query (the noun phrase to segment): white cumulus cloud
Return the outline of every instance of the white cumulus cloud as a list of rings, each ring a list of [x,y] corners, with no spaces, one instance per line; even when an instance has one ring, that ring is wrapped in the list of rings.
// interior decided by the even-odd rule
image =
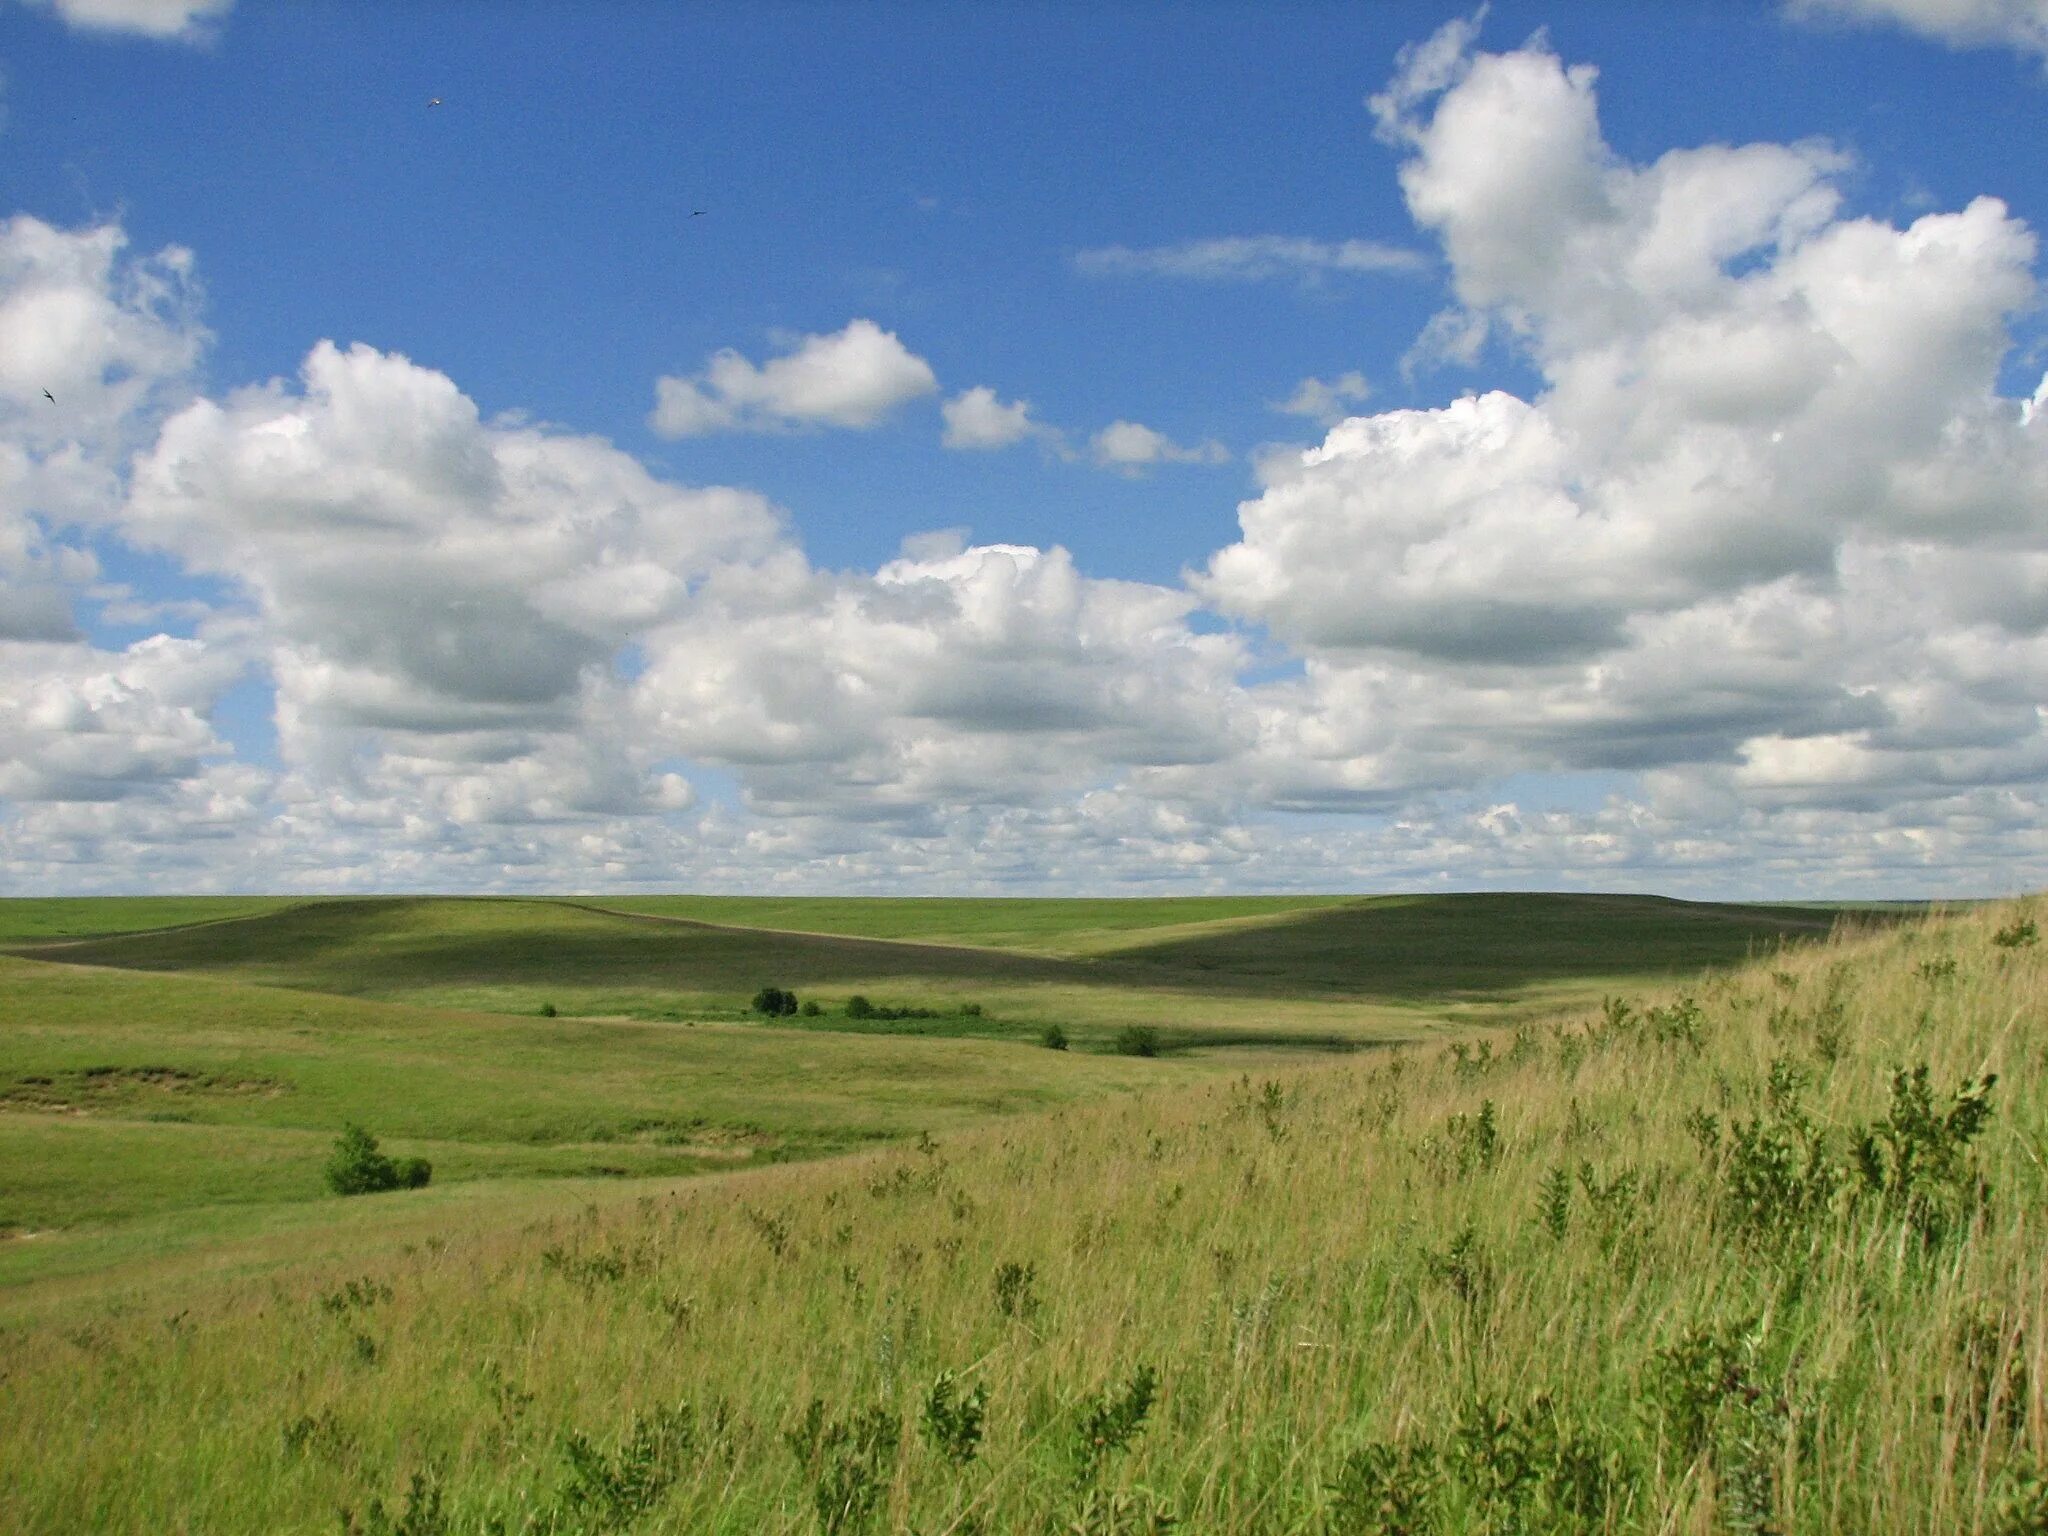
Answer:
[[[781,355],[758,365],[729,348],[714,355],[701,373],[689,378],[665,376],[657,381],[657,404],[648,421],[661,436],[678,437],[730,430],[768,430],[795,425],[822,425],[859,429],[874,427],[899,405],[937,391],[937,382],[930,365],[869,319],[855,319],[837,333],[796,337]]]
[[[444,375],[360,345],[345,351],[323,341],[307,357],[299,391],[280,383],[193,405],[169,420],[154,448],[138,462],[122,521],[130,538],[234,584],[254,607],[277,689],[279,734],[288,762],[310,774],[352,773],[367,788],[394,773],[463,816],[483,816],[501,795],[522,800],[523,814],[614,807],[632,798],[621,775],[656,795],[647,754],[632,751],[605,722],[620,710],[611,671],[622,646],[686,602],[693,584],[724,563],[763,557],[780,543],[779,516],[756,494],[669,485],[602,440],[481,421],[473,403]]]
[[[1280,413],[1301,416],[1328,427],[1351,413],[1350,407],[1362,403],[1371,396],[1371,389],[1362,372],[1351,370],[1329,381],[1310,377],[1302,380],[1287,400],[1274,404],[1272,408]]]
[[[225,17],[235,0],[23,0],[26,4],[53,9],[69,26],[84,31],[133,34],[163,40],[200,41],[211,35],[211,26]]]
[[[1137,473],[1160,464],[1217,464],[1229,461],[1230,453],[1219,443],[1211,439],[1192,445],[1179,444],[1155,429],[1133,421],[1118,420],[1094,434],[1090,446],[1095,461],[1100,465],[1127,473]]]
[[[1797,19],[1827,19],[1895,25],[1956,47],[2001,46],[2048,57],[2048,0],[1788,0],[1787,12]]]
[[[1263,745],[1243,770],[1267,800],[1302,806],[1379,804],[1518,771],[1651,773],[1670,802],[1692,785],[1712,815],[1889,816],[1903,826],[1992,785],[2040,782],[2048,763],[2039,699],[2048,682],[2048,434],[2027,402],[1998,394],[2010,319],[2035,301],[2034,235],[1990,198],[1898,226],[1840,213],[1843,156],[1819,143],[1676,149],[1645,166],[1624,162],[1601,136],[1592,70],[1568,66],[1539,43],[1505,55],[1469,54],[1469,23],[1405,54],[1402,75],[1376,102],[1414,217],[1443,240],[1460,309],[1505,331],[1543,380],[1530,400],[1496,389],[1438,407],[1351,417],[1306,454],[1263,462],[1264,493],[1240,506],[1241,540],[1214,555],[1196,590],[1303,651],[1303,676],[1262,689]]]
[[[1031,419],[1031,405],[1021,399],[1004,405],[990,386],[975,386],[944,402],[941,407],[944,429],[941,441],[946,448],[965,450],[991,450],[1010,446],[1031,436],[1056,439],[1058,432]]]
[[[1100,275],[1153,275],[1211,281],[1253,281],[1280,278],[1310,278],[1331,273],[1414,272],[1425,266],[1424,258],[1412,251],[1362,239],[1334,241],[1271,234],[1217,237],[1147,248],[1112,246],[1082,251],[1073,258],[1079,271]]]
[[[1082,784],[1131,766],[1215,761],[1249,737],[1234,679],[1244,655],[1235,637],[1197,634],[1186,623],[1194,601],[1174,588],[1083,577],[1065,551],[1002,544],[958,548],[935,538],[871,574],[817,572],[794,554],[713,579],[698,602],[645,640],[649,664],[635,691],[656,739],[680,754],[737,767],[756,810],[939,825],[953,809],[1057,800]]]

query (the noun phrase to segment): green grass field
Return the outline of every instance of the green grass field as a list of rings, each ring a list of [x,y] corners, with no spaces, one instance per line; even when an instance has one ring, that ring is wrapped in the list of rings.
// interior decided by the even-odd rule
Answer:
[[[290,904],[293,898],[256,896],[13,898],[0,900],[0,944],[56,940],[143,931],[226,920],[278,910]]]
[[[321,1174],[329,1143],[345,1121],[368,1124],[399,1153],[429,1157],[441,1185],[480,1180],[678,1175],[766,1160],[819,1155],[1168,1079],[1188,1070],[1178,1063],[1020,1049],[982,1040],[871,1038],[742,1024],[514,1017],[343,998],[187,976],[164,976],[0,958],[7,1024],[0,1032],[0,1226],[0,1285],[104,1262],[123,1247],[109,1236],[133,1225],[136,1255],[160,1250],[167,1229],[134,1225],[170,1213],[242,1209],[257,1228],[267,1207],[326,1200]]]
[[[2048,1529],[2047,971],[2026,907],[1995,906],[1826,932],[1830,914],[1589,898],[1501,897],[1114,920],[876,915],[901,957],[884,970],[846,933],[824,946],[521,903],[317,904],[187,933],[95,943],[94,967],[0,960],[6,1015],[0,1180],[48,1229],[0,1242],[0,1529],[38,1531],[667,1532],[1786,1532],[2030,1533]],[[539,969],[492,981],[484,957],[515,954],[522,915],[539,945],[563,940],[592,995],[736,998],[761,956],[815,965],[777,979],[816,992],[889,976],[921,997],[1115,994],[1180,1002],[1190,1049],[1149,1061],[993,1039],[891,1037],[745,1023],[513,1016],[406,1001],[469,987],[544,985]],[[428,1190],[339,1201],[305,1185],[335,1115],[355,1112],[449,1171]],[[1233,1047],[1236,1006],[1344,1009],[1409,1023],[1410,1048],[1323,1058]],[[959,940],[980,928],[990,969],[954,970]],[[1195,956],[1225,980],[1204,995]]]
[[[1500,894],[1442,897],[1143,901],[1121,915],[1094,901],[992,902],[873,901],[747,902],[737,898],[497,899],[399,899],[304,902],[230,923],[17,948],[18,953],[74,963],[194,974],[362,997],[529,1014],[552,1002],[562,1012],[670,1017],[741,1010],[760,985],[782,984],[838,1008],[851,993],[954,1013],[962,1001],[982,1001],[986,1013],[1034,1026],[1051,1020],[1086,1030],[1142,1021],[1186,1033],[1255,1031],[1323,1040],[1348,1028],[1368,1039],[1414,1014],[1499,1017],[1596,998],[1603,989],[1735,963],[1779,943],[1823,937],[1835,915],[1810,908],[1730,907],[1641,897]]]
[[[1084,901],[864,901],[167,898],[0,903],[14,953],[0,968],[0,1285],[19,1300],[31,1283],[144,1273],[176,1251],[197,1263],[241,1244],[257,1256],[280,1227],[304,1234],[302,1208],[328,1205],[321,1174],[329,1143],[346,1121],[369,1125],[395,1155],[428,1157],[440,1192],[663,1178],[822,1155],[1112,1093],[1239,1070],[1291,1053],[1360,1049],[1570,1007],[1635,978],[1677,976],[1827,930],[1825,911],[1701,906],[1639,898],[1482,897]],[[821,1011],[770,1022],[747,1009],[766,983],[795,987]],[[1135,1026],[1156,1032],[1159,1059],[1114,1055],[1118,1036]],[[883,1017],[849,1018],[846,999],[869,996]],[[1072,1050],[1041,1048],[1048,1025],[1064,1030]]]

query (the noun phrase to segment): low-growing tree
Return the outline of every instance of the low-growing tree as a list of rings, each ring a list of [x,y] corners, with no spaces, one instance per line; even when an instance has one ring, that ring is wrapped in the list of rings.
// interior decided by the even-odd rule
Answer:
[[[326,1169],[326,1182],[334,1192],[343,1196],[424,1187],[431,1181],[431,1164],[424,1158],[393,1159],[380,1151],[376,1138],[360,1126],[349,1122],[337,1139]]]
[[[771,1017],[783,1017],[797,1014],[799,1006],[798,1000],[793,992],[778,986],[765,986],[754,996],[751,1006],[753,1011]]]
[[[1159,1049],[1159,1039],[1157,1030],[1147,1026],[1130,1025],[1120,1030],[1115,1040],[1115,1049],[1118,1054],[1137,1057],[1156,1057]]]

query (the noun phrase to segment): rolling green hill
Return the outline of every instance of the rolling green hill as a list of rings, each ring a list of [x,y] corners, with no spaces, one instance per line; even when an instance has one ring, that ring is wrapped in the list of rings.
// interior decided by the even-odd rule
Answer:
[[[677,1175],[817,1155],[1173,1079],[1193,1069],[1175,1062],[1021,1049],[985,1040],[874,1038],[736,1024],[505,1017],[243,985],[208,977],[159,975],[0,958],[0,1235],[0,1285],[121,1255],[116,1230],[176,1213],[241,1208],[254,1229],[277,1207],[327,1200],[321,1173],[332,1139],[346,1121],[366,1123],[400,1153],[429,1157],[439,1186],[482,1180]],[[158,1222],[126,1245],[138,1253],[173,1230]]]
[[[8,944],[136,932],[224,920],[279,910],[297,898],[260,896],[193,896],[147,897],[123,896],[119,897],[0,898],[0,944]]]
[[[1023,1021],[1110,1025],[1135,1019],[1194,1032],[1208,1024],[1240,1032],[1260,1016],[1281,1032],[1384,1025],[1390,1012],[1438,1004],[1511,1011],[1589,995],[1617,983],[1732,964],[1779,943],[1823,937],[1835,918],[1825,910],[1683,903],[1653,897],[1486,894],[1390,898],[1146,901],[1121,914],[1114,903],[1079,901],[941,903],[654,898],[635,900],[390,898],[300,903],[233,922],[16,949],[18,953],[84,964],[195,973],[351,995],[520,1012],[549,1003],[581,1013],[658,1014],[740,1008],[760,985],[782,985],[838,1003],[852,993],[951,1010],[973,999]],[[683,914],[700,911],[810,927],[744,926]]]
[[[414,1193],[308,1203],[219,1249],[268,1266],[251,1275],[131,1258],[125,1291],[47,1281],[0,1298],[0,1529],[55,1531],[831,1533],[1544,1533],[1750,1532],[2024,1536],[2048,1526],[2048,1170],[2048,970],[2032,907],[2008,905],[1851,931],[1511,1031],[1287,1069],[1077,1057],[991,1042],[839,1038],[771,1029],[491,1018],[196,979],[14,962],[0,983],[53,1032],[32,1047],[48,1089],[137,1107],[188,1091],[146,1063],[208,1071],[219,1102],[169,1132],[272,1124],[296,1098],[343,1094],[352,1052],[400,1063],[378,1092],[403,1094],[408,1070],[448,1124],[526,1125],[602,1126],[679,1035],[708,1051],[673,1083],[678,1096],[736,1040],[765,1042],[728,1085],[742,1096],[780,1052],[840,1048],[771,1080],[794,1106],[884,1046],[904,1054],[858,1097],[912,1105],[965,1070],[1166,1069],[1135,1097],[1093,1081],[1049,1115],[976,1126],[971,1102],[927,1142],[678,1181],[484,1180]],[[1486,996],[1563,977],[1538,937],[1470,973]],[[1291,986],[1322,945],[1291,958],[1260,950]],[[114,1058],[113,1018],[135,1008],[131,1056]],[[88,1083],[87,1061],[132,1069],[118,1084]],[[611,1029],[636,1042],[605,1075]],[[1712,922],[1647,907],[1632,920]],[[500,1067],[525,1085],[467,1078]]]

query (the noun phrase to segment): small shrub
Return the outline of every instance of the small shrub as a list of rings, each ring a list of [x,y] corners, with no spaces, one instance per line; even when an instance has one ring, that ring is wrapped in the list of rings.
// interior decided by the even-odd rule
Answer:
[[[901,1422],[898,1416],[879,1406],[861,1410],[842,1419],[828,1419],[824,1402],[814,1399],[799,1424],[785,1435],[785,1442],[812,1482],[812,1502],[822,1530],[829,1536],[865,1529],[876,1512],[896,1461],[901,1435]]]
[[[1452,1116],[1445,1129],[1459,1174],[1490,1170],[1497,1165],[1503,1143],[1498,1129],[1494,1101],[1485,1099],[1477,1116],[1460,1113]]]
[[[1991,1520],[1986,1529],[1990,1536],[2037,1536],[2048,1531],[2048,1474],[2026,1458],[2019,1458],[2002,1476],[2000,1490]]]
[[[994,1298],[999,1315],[1010,1318],[1027,1319],[1037,1312],[1039,1304],[1035,1291],[1036,1265],[1004,1262],[995,1270],[993,1282]]]
[[[797,1014],[799,1003],[794,993],[777,986],[768,986],[761,989],[754,997],[751,1004],[752,1011],[771,1017],[785,1017]]]
[[[972,1001],[961,1002],[958,1010],[961,1016],[966,1017],[978,1018],[983,1016],[984,1011],[982,1003]]]
[[[1071,1522],[1059,1528],[1063,1536],[1168,1536],[1182,1525],[1175,1504],[1148,1489],[1138,1488],[1127,1492],[1090,1489]]]
[[[987,1397],[986,1384],[979,1384],[965,1396],[957,1395],[955,1379],[950,1372],[942,1372],[926,1395],[919,1423],[924,1438],[949,1462],[957,1467],[963,1467],[975,1460],[982,1437]]]
[[[673,1409],[659,1408],[637,1417],[628,1433],[611,1453],[600,1451],[581,1433],[571,1433],[562,1445],[568,1471],[556,1494],[553,1529],[623,1530],[661,1501],[682,1471],[682,1459],[696,1436],[692,1409],[685,1403]]]
[[[1331,1485],[1330,1529],[1342,1536],[1376,1536],[1381,1533],[1409,1536],[1436,1529],[1434,1511],[1442,1476],[1433,1446],[1374,1441],[1349,1454]]]
[[[1119,1390],[1107,1388],[1084,1402],[1076,1418],[1072,1445],[1078,1481],[1092,1481],[1107,1456],[1124,1450],[1141,1430],[1157,1397],[1158,1372],[1146,1364],[1137,1368]]]
[[[871,1001],[865,995],[855,994],[847,998],[844,1008],[845,1016],[850,1019],[863,1020],[874,1018],[876,1011]]]
[[[1800,1115],[1749,1119],[1733,1125],[1722,1194],[1722,1209],[1739,1232],[1762,1241],[1783,1240],[1806,1231],[1826,1214],[1840,1185],[1840,1170],[1829,1156],[1824,1136]]]
[[[2034,946],[2038,941],[2037,925],[2032,918],[2018,920],[1998,930],[1993,936],[1992,943],[2001,948],[2013,949]]]
[[[788,1254],[791,1244],[791,1228],[788,1216],[780,1212],[765,1212],[743,1204],[741,1210],[748,1223],[767,1245],[774,1256],[780,1260]]]
[[[1545,1230],[1554,1240],[1562,1240],[1568,1232],[1572,1191],[1572,1179],[1563,1167],[1554,1167],[1543,1181],[1539,1197],[1539,1217]]]
[[[1040,1036],[1041,1043],[1045,1048],[1056,1051],[1066,1051],[1069,1046],[1068,1035],[1058,1023],[1046,1025]]]
[[[546,1018],[554,1018],[558,1016],[558,1009],[552,1001],[542,1003],[539,1009],[539,1016]]]
[[[395,1161],[379,1151],[377,1140],[361,1127],[349,1122],[337,1139],[326,1169],[326,1182],[335,1193],[346,1196],[425,1186],[431,1178],[431,1166],[425,1159],[413,1158]]]
[[[335,1317],[345,1317],[353,1310],[364,1310],[392,1299],[394,1293],[391,1286],[369,1277],[349,1280],[336,1290],[322,1294],[318,1300],[322,1310]]]
[[[1696,1107],[1684,1116],[1683,1124],[1685,1131],[1699,1149],[1702,1155],[1710,1158],[1718,1155],[1721,1143],[1721,1124],[1718,1116],[1704,1108]]]
[[[454,1528],[437,1478],[416,1471],[411,1476],[403,1505],[395,1515],[379,1498],[372,1498],[363,1519],[359,1522],[353,1510],[341,1510],[341,1529],[344,1536],[450,1536]]]
[[[1157,1030],[1147,1026],[1125,1026],[1115,1038],[1115,1052],[1120,1055],[1149,1058],[1158,1056],[1159,1039]]]
[[[1856,1143],[1856,1161],[1865,1191],[1875,1196],[1885,1208],[1903,1216],[1926,1243],[1935,1244],[1962,1223],[1988,1198],[1988,1187],[1973,1161],[1969,1145],[1987,1126],[1993,1112],[1989,1095],[1997,1080],[1995,1073],[1962,1081],[1944,1111],[1936,1108],[1927,1064],[1893,1074],[1891,1110],[1885,1120],[1868,1125]]]
[[[1681,995],[1672,1005],[1651,1007],[1642,1020],[1656,1042],[1684,1045],[1697,1055],[1704,1047],[1704,1012],[1696,1000],[1688,995]]]
[[[1476,1308],[1483,1304],[1491,1289],[1493,1267],[1479,1244],[1475,1227],[1468,1223],[1457,1232],[1443,1252],[1425,1251],[1425,1264],[1432,1277],[1447,1285],[1456,1297],[1467,1306]]]

